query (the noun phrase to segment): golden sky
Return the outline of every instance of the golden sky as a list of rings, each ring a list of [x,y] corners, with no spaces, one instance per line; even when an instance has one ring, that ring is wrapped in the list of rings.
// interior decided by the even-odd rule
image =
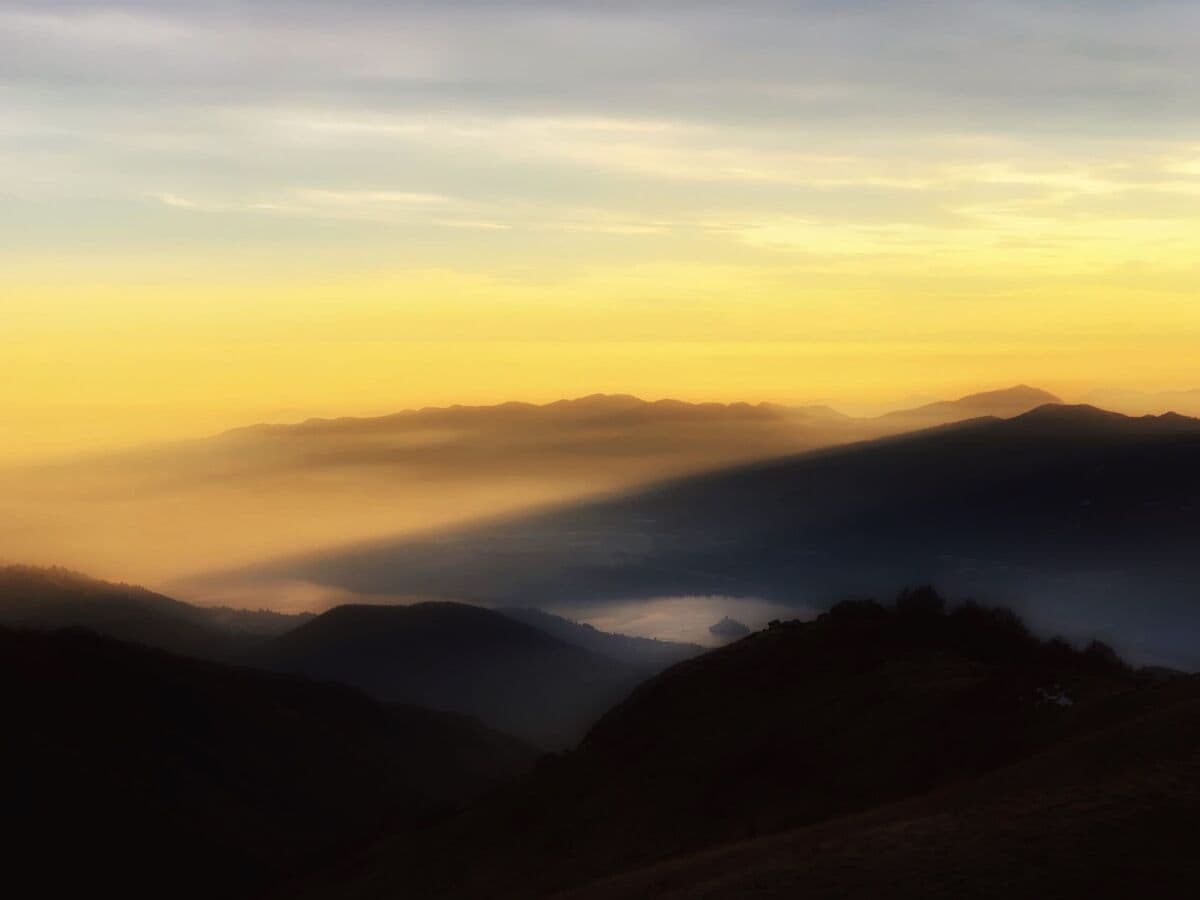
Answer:
[[[0,3],[0,380],[5,402],[2,459],[31,458],[194,435],[262,419],[377,413],[418,405],[552,399],[603,391],[692,399],[827,402],[855,412],[1026,381],[1073,399],[1105,386],[1160,390],[1200,386],[1200,137],[1192,103],[1200,67],[1200,12],[1188,2],[796,3],[420,3],[267,3],[73,2]]]

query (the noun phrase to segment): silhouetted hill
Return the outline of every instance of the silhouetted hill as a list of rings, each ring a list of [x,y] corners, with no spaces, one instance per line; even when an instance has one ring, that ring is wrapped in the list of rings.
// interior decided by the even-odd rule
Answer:
[[[421,603],[408,606],[345,605],[331,610],[271,642],[258,659],[270,667],[354,685],[385,701],[410,703],[472,715],[493,726],[549,748],[573,745],[600,714],[626,694],[642,677],[640,670],[568,643],[497,612],[457,603]]]
[[[531,748],[462,717],[409,708],[384,706],[349,688],[187,659],[74,630],[49,633],[0,629],[0,699],[5,713],[0,758],[8,783],[3,804],[10,831],[5,854],[6,883],[47,897],[106,892],[122,897],[248,897],[279,879],[294,877],[386,828],[402,827],[462,802],[526,769],[534,759]]]
[[[1170,412],[1193,416],[1200,415],[1200,389],[1152,392],[1124,389],[1098,389],[1089,393],[1087,399],[1096,405],[1134,415],[1159,414]]]
[[[582,624],[535,608],[507,607],[496,610],[502,614],[553,636],[565,642],[600,654],[645,672],[655,673],[669,666],[704,652],[706,648],[693,644],[624,635],[602,631],[588,624]]]
[[[1192,898],[1200,887],[1200,866],[1189,835],[1200,808],[1196,747],[1200,740],[1200,705],[1196,682],[1161,699],[1162,708],[1060,746],[977,780],[876,810],[768,837],[736,843],[654,865],[557,895],[562,900],[696,900],[827,898],[989,898],[1034,897],[1124,900],[1147,892],[1157,898]]]
[[[459,405],[413,409],[376,417],[313,418],[301,423],[279,425],[259,424],[227,432],[225,437],[275,433],[381,432],[425,426],[465,428],[488,430],[495,425],[537,427],[570,423],[617,424],[660,420],[771,419],[793,412],[792,408],[776,404],[736,402],[727,404],[712,402],[691,403],[673,399],[647,401],[630,394],[597,394],[539,404],[513,401],[494,405],[478,406]],[[822,417],[842,417],[827,406],[798,407],[795,411]]]
[[[842,603],[813,623],[787,622],[666,670],[599,721],[577,751],[557,758],[475,807],[421,833],[381,843],[331,881],[315,881],[311,897],[386,897],[403,888],[423,897],[534,898],[672,858],[676,861],[600,884],[581,897],[806,896],[808,871],[819,896],[891,896],[864,888],[916,879],[900,893],[919,897],[927,868],[946,866],[934,879],[969,896],[1048,896],[1042,891],[1009,894],[1010,884],[1037,885],[1028,875],[990,880],[1021,859],[1024,834],[1048,850],[1029,863],[1049,887],[1072,886],[1083,865],[1103,867],[1122,843],[1144,856],[1119,868],[1126,892],[1154,870],[1158,885],[1194,866],[1188,824],[1200,809],[1200,690],[1195,679],[1154,680],[1135,673],[1099,644],[1079,653],[1063,643],[1036,641],[1012,614],[969,605],[946,615],[928,590],[905,594],[894,611],[869,602]],[[768,836],[791,832],[786,854]],[[1103,885],[1103,876],[1083,874],[1083,884]],[[709,863],[719,853],[732,860],[728,868]],[[941,853],[939,838],[963,855]]]
[[[714,594],[760,597],[785,602],[798,598],[878,593],[891,584],[938,580],[957,592],[1009,598],[1038,628],[1102,632],[1139,662],[1200,667],[1200,569],[1193,563],[1200,529],[1200,421],[1176,416],[1133,419],[1087,407],[1046,406],[1009,420],[979,420],[672,481],[637,493],[413,540],[376,543],[264,567],[259,577],[297,577],[367,592],[452,596],[487,604],[556,603]]]
[[[1047,404],[1061,404],[1062,400],[1049,392],[1025,385],[1020,385],[1010,388],[976,393],[951,401],[940,401],[909,409],[890,412],[879,418],[885,421],[907,419],[913,427],[925,427],[982,417],[1010,418]]]
[[[643,678],[703,649],[693,646],[609,634],[534,610],[514,610],[505,615],[461,604],[428,603],[405,606],[341,606],[319,616],[286,616],[268,612],[196,607],[135,586],[111,584],[65,570],[14,566],[0,569],[0,625],[46,631],[76,627],[185,655],[301,673],[354,685],[387,702],[411,703],[470,714],[549,747],[565,746],[579,739],[591,722]]]
[[[196,607],[136,586],[108,583],[63,569],[10,566],[0,568],[0,625],[41,630],[81,626],[105,635],[193,656],[223,659],[238,656],[259,641],[289,629],[306,620],[308,616],[287,616],[275,612]]]

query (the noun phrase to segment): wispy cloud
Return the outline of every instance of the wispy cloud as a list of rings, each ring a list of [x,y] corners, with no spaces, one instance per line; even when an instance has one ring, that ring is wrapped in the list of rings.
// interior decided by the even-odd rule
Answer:
[[[1082,246],[1135,221],[1133,241],[1103,240],[1119,259],[1143,259],[1152,234],[1186,243],[1179,220],[1200,189],[1200,162],[1192,99],[1200,71],[1200,6],[1183,0],[1135,4],[1078,0],[971,0],[958,4],[758,0],[736,8],[716,2],[398,2],[279,0],[187,4],[162,0],[0,2],[0,191],[28,203],[105,212],[130,221],[123,240],[154,242],[157,224],[133,222],[132,207],[243,218],[280,222],[277,243],[318,239],[291,222],[341,223],[347,242],[362,239],[358,228],[436,228],[513,238],[505,252],[538,256],[544,233],[645,240],[633,255],[733,254],[826,251],[827,257],[891,254],[910,246],[953,256],[966,246],[1033,245]],[[60,221],[96,222],[93,211]],[[45,252],[64,239],[46,231]]]

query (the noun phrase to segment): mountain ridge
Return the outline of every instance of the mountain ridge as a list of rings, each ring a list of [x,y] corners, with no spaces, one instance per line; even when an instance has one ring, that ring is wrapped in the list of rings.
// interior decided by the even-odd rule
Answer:
[[[895,582],[937,580],[963,592],[990,591],[1020,602],[1039,627],[1068,628],[1067,618],[1086,608],[1143,645],[1126,647],[1142,662],[1200,666],[1200,658],[1186,652],[1185,633],[1200,636],[1200,616],[1189,611],[1195,579],[1188,549],[1190,536],[1200,540],[1199,520],[1187,510],[1200,508],[1200,479],[1191,461],[1200,451],[1200,421],[1174,416],[1135,419],[1082,406],[1047,405],[1013,419],[982,419],[682,477],[626,494],[401,541],[380,541],[264,566],[257,577],[297,577],[360,591],[434,594],[488,604],[588,602],[710,594],[788,601],[798,595],[869,594]],[[1145,619],[1126,598],[1144,595]]]
[[[535,750],[463,717],[378,703],[352,688],[180,656],[73,628],[44,633],[0,628],[0,690],[8,728],[0,752],[5,771],[21,773],[5,796],[7,812],[20,826],[9,847],[9,875],[25,874],[52,897],[105,882],[129,896],[248,897],[372,838],[381,829],[409,827],[455,807],[534,765]]]
[[[213,438],[258,433],[278,433],[328,430],[337,427],[363,429],[410,422],[417,419],[458,420],[473,416],[483,418],[504,413],[516,413],[524,416],[563,413],[593,415],[618,414],[633,411],[666,411],[699,414],[739,413],[750,416],[770,415],[793,416],[797,415],[865,423],[903,417],[931,417],[939,413],[955,413],[983,409],[1010,410],[1048,403],[1063,403],[1061,399],[1052,393],[1023,384],[969,394],[953,400],[937,401],[917,407],[894,410],[878,416],[850,416],[830,406],[821,404],[783,404],[767,401],[686,401],[668,397],[648,401],[635,395],[597,393],[545,402],[509,401],[492,404],[457,404],[417,407],[371,416],[313,417],[294,423],[254,423],[220,432]]]
[[[675,666],[647,682],[600,720],[577,750],[554,759],[485,801],[424,833],[381,842],[340,872],[336,883],[315,883],[304,896],[327,898],[387,897],[401,884],[429,898],[536,898],[575,888],[586,897],[795,897],[810,859],[820,857],[827,832],[849,847],[862,831],[856,820],[904,821],[905,808],[936,821],[982,804],[992,810],[1030,790],[1043,796],[1039,837],[1053,841],[1053,828],[1082,830],[1076,841],[1086,839],[1089,806],[1073,792],[1109,767],[1121,772],[1144,755],[1162,762],[1183,790],[1170,812],[1171,828],[1181,827],[1200,800],[1195,748],[1178,735],[1200,734],[1200,681],[1193,677],[1159,682],[1130,669],[1099,643],[1077,651],[1060,640],[1038,641],[1011,612],[965,604],[946,611],[938,594],[924,588],[902,592],[893,608],[866,601],[840,603],[814,622],[782,622],[728,646]],[[699,853],[734,853],[760,839],[797,841],[809,850],[772,861],[770,846],[743,865],[689,877]],[[1154,811],[1157,775],[1135,784],[1128,810]],[[893,879],[905,874],[906,835],[895,834],[898,851],[886,856]],[[1180,873],[1191,849],[1180,839],[1164,859],[1170,872]],[[1051,884],[1078,875],[1070,861],[1047,873]],[[818,896],[840,896],[833,881],[813,884]],[[707,880],[719,888],[724,875],[737,883],[723,893],[706,893]],[[1046,765],[1044,754],[1057,752],[1074,768]],[[1010,855],[981,852],[991,863],[1012,864]],[[1146,716],[1165,718],[1166,728],[1144,729]],[[1105,749],[1114,734],[1119,761]],[[907,895],[919,897],[919,878]],[[916,845],[937,856],[917,835]]]
[[[880,419],[915,418],[930,418],[956,414],[999,415],[1006,412],[1010,414],[1047,404],[1063,404],[1062,399],[1052,393],[1024,384],[1020,384],[1013,387],[979,392],[963,396],[955,400],[938,401],[912,408],[885,413]]]
[[[113,638],[153,646],[180,654],[219,659],[235,658],[258,642],[303,622],[310,617],[304,614],[288,615],[268,610],[196,606],[136,585],[102,581],[63,567],[0,566],[0,625],[46,631],[66,627],[84,627]]]
[[[568,643],[572,643],[654,674],[668,666],[704,652],[707,648],[694,644],[628,635],[600,630],[589,624],[581,623],[531,607],[500,607],[496,611],[550,634]]]
[[[440,601],[401,605],[342,604],[263,645],[253,659],[264,667],[350,684],[386,702],[400,702],[472,715],[492,727],[555,750],[573,744],[608,706],[617,701],[644,676],[638,670],[491,610],[467,604]]]

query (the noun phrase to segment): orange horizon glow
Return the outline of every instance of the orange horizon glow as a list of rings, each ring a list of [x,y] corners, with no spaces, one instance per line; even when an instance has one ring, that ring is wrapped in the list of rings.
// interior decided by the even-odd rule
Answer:
[[[541,402],[604,391],[692,400],[824,403],[858,414],[1023,382],[1081,401],[1106,388],[1172,392],[1199,387],[1200,140],[1192,109],[1195,13],[1186,3],[1112,9],[1070,3],[1052,11],[1012,0],[989,5],[990,25],[957,6],[931,11],[927,4],[754,4],[744,13],[709,4],[553,9],[543,4],[354,4],[338,12],[319,4],[115,3],[5,5],[0,21],[0,377],[5,403],[0,462],[29,461],[208,434],[255,421],[382,413],[429,405]]]
[[[804,289],[775,273],[697,263],[692,266],[593,273],[534,284],[437,270],[325,284],[206,284],[23,288],[8,295],[0,381],[7,385],[6,438],[0,461],[26,461],[206,435],[253,422],[383,414],[422,406],[483,405],[516,400],[539,403],[594,393],[631,393],[648,399],[829,405],[851,414],[866,414],[1018,383],[1033,384],[1076,402],[1101,388],[1173,391],[1200,385],[1200,365],[1191,353],[1200,324],[1200,306],[1167,293],[1134,303],[1131,287],[1109,286],[1108,303],[1076,289],[1049,303],[1036,292],[977,304],[945,297],[840,299],[835,288]],[[754,292],[755,302],[737,301],[745,288]]]

